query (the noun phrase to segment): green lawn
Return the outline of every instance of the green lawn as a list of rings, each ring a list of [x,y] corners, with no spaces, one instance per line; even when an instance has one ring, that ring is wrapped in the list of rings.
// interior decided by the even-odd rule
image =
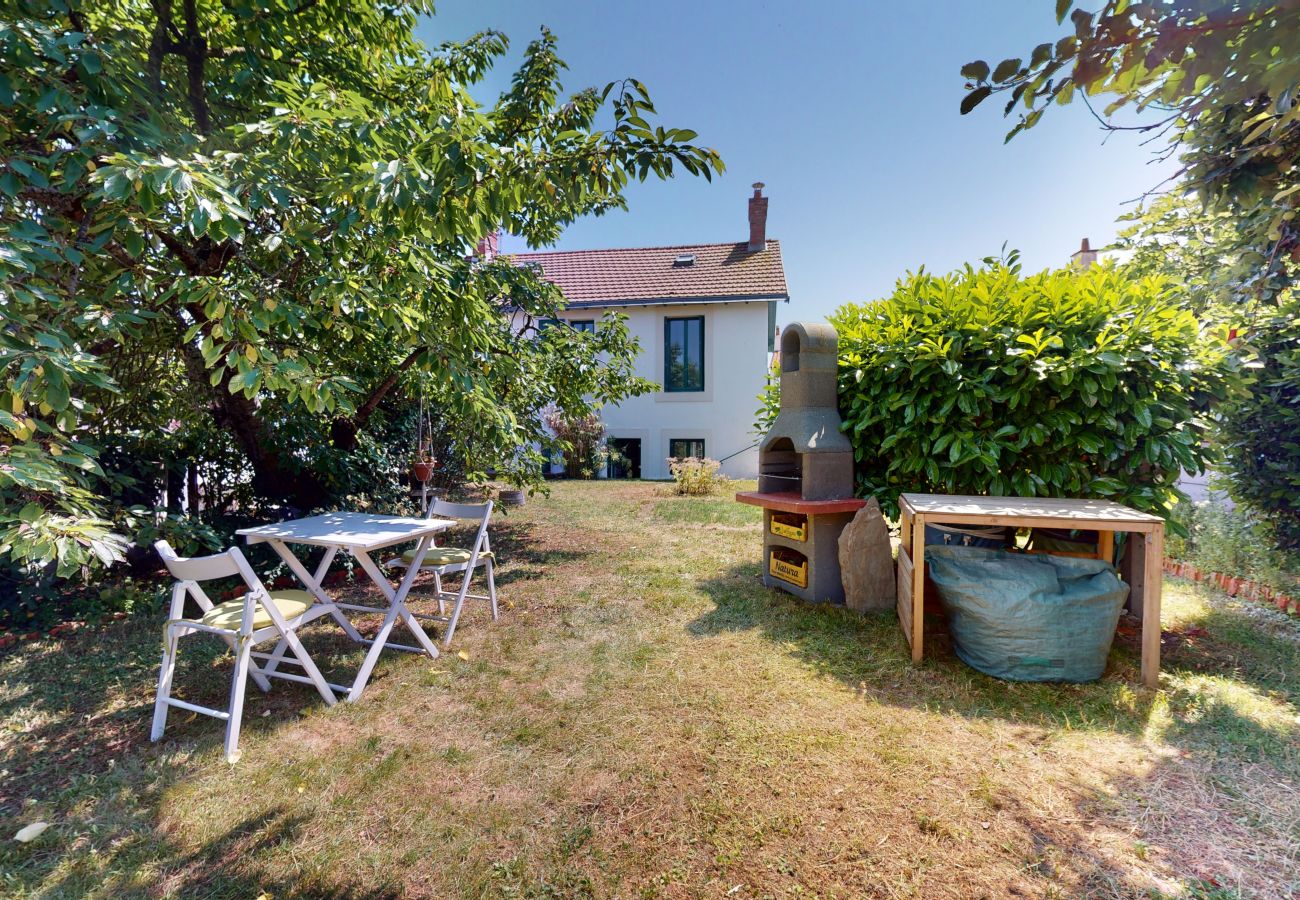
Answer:
[[[162,616],[119,621],[98,632],[21,646],[0,658],[0,892],[6,896],[349,897],[1036,897],[1283,896],[1300,890],[1300,626],[1283,615],[1178,582],[1166,584],[1164,673],[1159,694],[1138,689],[1136,647],[1122,637],[1103,681],[1087,686],[1006,685],[969,670],[934,636],[923,665],[913,669],[893,615],[866,617],[800,603],[759,583],[759,511],[721,499],[676,499],[655,483],[565,483],[502,520],[494,531],[505,610],[495,626],[476,608],[456,633],[464,658],[385,655],[362,702],[326,710],[308,687],[279,682],[269,696],[250,688],[240,764],[220,761],[221,723],[176,712],[164,743],[147,742]],[[176,683],[183,698],[221,705],[231,664],[210,642],[190,637]],[[304,633],[331,681],[347,679],[362,655],[323,622]],[[9,840],[18,827],[40,819],[52,827],[30,845]]]

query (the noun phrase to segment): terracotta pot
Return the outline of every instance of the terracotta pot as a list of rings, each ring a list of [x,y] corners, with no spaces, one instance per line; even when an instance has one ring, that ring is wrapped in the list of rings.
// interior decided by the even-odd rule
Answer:
[[[431,479],[434,468],[433,462],[429,461],[418,461],[413,463],[412,468],[412,475],[417,481],[426,482]]]

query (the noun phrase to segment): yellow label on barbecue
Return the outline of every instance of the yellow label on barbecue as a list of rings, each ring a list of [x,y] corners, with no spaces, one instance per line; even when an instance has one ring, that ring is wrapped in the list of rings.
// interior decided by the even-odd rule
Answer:
[[[797,565],[786,562],[771,554],[769,564],[769,572],[772,576],[794,584],[802,588],[807,586],[807,562]]]
[[[806,527],[788,524],[772,519],[770,525],[771,533],[802,542],[807,540]]]

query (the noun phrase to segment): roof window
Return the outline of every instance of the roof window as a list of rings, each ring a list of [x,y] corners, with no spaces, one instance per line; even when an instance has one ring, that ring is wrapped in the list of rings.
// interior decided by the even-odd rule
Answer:
[[[687,267],[695,265],[696,258],[694,254],[685,253],[677,255],[674,261],[674,267]]]

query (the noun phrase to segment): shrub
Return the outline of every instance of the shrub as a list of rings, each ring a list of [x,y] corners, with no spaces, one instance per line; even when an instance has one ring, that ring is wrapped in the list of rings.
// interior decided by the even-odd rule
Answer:
[[[571,416],[554,407],[545,414],[545,423],[565,450],[566,476],[587,479],[595,478],[608,461],[606,439],[606,427],[597,415]]]
[[[1220,433],[1233,498],[1259,511],[1267,520],[1272,540],[1279,549],[1300,552],[1300,298],[1294,297],[1267,315],[1261,313],[1246,338],[1260,358],[1250,387],[1225,407]]]
[[[1224,342],[1201,340],[1197,319],[1180,304],[1169,283],[1159,277],[1131,278],[1110,266],[1022,275],[1015,264],[991,263],[944,276],[917,273],[899,281],[893,294],[876,304],[843,306],[832,318],[839,331],[839,406],[855,451],[857,483],[862,495],[875,495],[888,515],[895,515],[900,492],[1109,498],[1163,516],[1172,504],[1180,469],[1200,474],[1208,461],[1205,409],[1226,392]]]
[[[1272,529],[1251,510],[1241,506],[1232,507],[1217,498],[1196,503],[1180,502],[1173,512],[1174,518],[1184,526],[1186,537],[1173,536],[1166,546],[1168,557],[1193,564],[1205,572],[1221,572],[1231,576],[1246,577],[1284,591],[1294,590],[1300,575],[1300,556],[1274,549]]]
[[[727,477],[719,474],[720,461],[709,458],[684,457],[668,459],[669,469],[674,481],[676,494],[698,496],[713,494],[726,486],[730,482]]]

